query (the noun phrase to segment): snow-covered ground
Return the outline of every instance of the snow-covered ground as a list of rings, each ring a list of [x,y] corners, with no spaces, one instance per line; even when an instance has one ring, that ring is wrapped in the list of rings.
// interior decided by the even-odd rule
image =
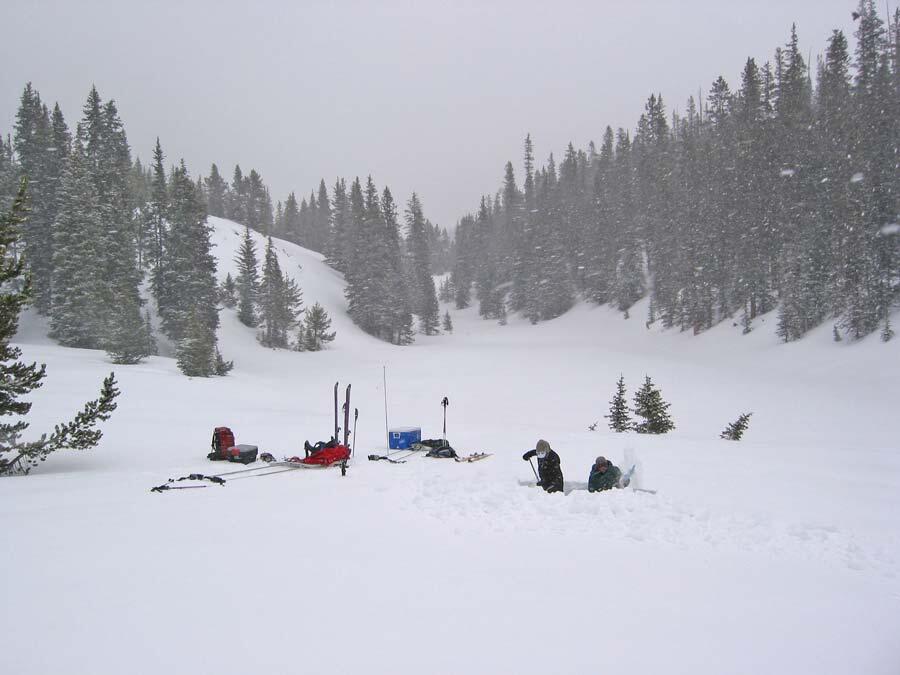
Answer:
[[[185,379],[171,358],[155,357],[138,366],[114,367],[102,352],[61,349],[43,337],[40,322],[25,316],[19,340],[27,358],[47,363],[49,376],[35,396],[31,430],[36,433],[67,417],[97,392],[103,375],[115,368],[123,395],[98,449],[57,453],[28,477],[0,480],[0,519],[4,584],[0,606],[1,672],[13,674],[228,673],[674,673],[900,674],[900,446],[897,427],[900,340],[833,343],[828,325],[796,344],[779,344],[770,315],[748,337],[728,323],[697,337],[644,327],[645,304],[635,307],[629,320],[608,309],[581,305],[558,320],[534,326],[513,317],[507,327],[481,321],[475,309],[451,312],[456,332],[395,349],[359,332],[345,315],[342,279],[311,252],[279,241],[282,267],[302,284],[306,304],[323,303],[338,334],[328,351],[312,354],[264,349],[229,309],[221,312],[220,346],[236,367],[227,378]],[[232,470],[204,459],[213,427],[227,425],[244,441],[279,456],[299,454],[304,440],[326,439],[331,431],[334,381],[353,384],[352,405],[360,411],[355,461],[344,478],[338,470],[292,472],[155,495],[148,488],[186,473]],[[543,437],[560,453],[568,487],[584,486],[593,458],[602,453],[621,465],[626,449],[641,458],[640,484],[659,491],[553,495],[519,484],[534,477],[520,455]],[[441,436],[442,397],[449,396],[448,437],[458,450],[493,452],[492,458],[469,465],[417,457],[400,466],[364,459],[385,447],[383,366],[386,370],[390,426],[421,425],[425,438]],[[660,437],[613,434],[603,418],[620,372],[632,394],[647,373],[672,405],[676,431]],[[220,277],[231,271],[242,229],[229,221],[213,219]],[[736,444],[717,438],[727,423],[752,410],[746,439]]]

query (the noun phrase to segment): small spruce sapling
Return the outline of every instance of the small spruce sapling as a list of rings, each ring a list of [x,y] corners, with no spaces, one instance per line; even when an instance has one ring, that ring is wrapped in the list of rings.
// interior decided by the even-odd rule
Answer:
[[[229,272],[219,288],[219,298],[225,308],[234,308],[237,303],[237,286],[235,280]]]
[[[889,318],[885,316],[884,325],[880,335],[882,341],[887,342],[891,340],[894,336],[894,332],[891,326]]]
[[[326,311],[317,301],[313,306],[306,310],[305,319],[298,336],[297,346],[299,351],[321,351],[326,344],[334,340],[336,332],[328,332],[331,325],[331,320]]]
[[[627,405],[626,394],[626,389],[624,383],[624,376],[620,375],[617,385],[616,393],[610,403],[610,414],[603,416],[609,419],[609,428],[617,432],[623,432],[628,431],[631,427],[631,419]]]
[[[749,423],[749,419],[752,413],[744,413],[746,414],[741,414],[737,420],[729,424],[724,431],[720,434],[720,438],[735,441],[740,440],[747,428]]]
[[[444,331],[448,333],[453,333],[453,327],[452,320],[450,316],[448,309],[444,315],[442,325]]]

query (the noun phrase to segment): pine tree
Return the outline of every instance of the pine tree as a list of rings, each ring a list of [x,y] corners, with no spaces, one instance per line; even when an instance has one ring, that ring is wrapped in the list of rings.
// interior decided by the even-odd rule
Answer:
[[[204,181],[206,192],[207,206],[209,215],[224,218],[226,210],[226,201],[228,186],[226,182],[220,174],[216,164],[212,163],[210,170],[210,175]]]
[[[115,399],[119,394],[113,372],[104,381],[99,398],[86,404],[83,410],[70,422],[56,426],[49,437],[45,434],[36,441],[20,443],[19,438],[29,425],[24,418],[31,409],[31,402],[17,400],[42,386],[47,366],[27,365],[19,360],[22,350],[9,344],[17,331],[20,311],[30,300],[31,283],[24,269],[24,260],[11,254],[16,248],[19,229],[26,216],[26,192],[27,180],[23,180],[10,210],[0,218],[0,295],[0,379],[4,384],[0,402],[0,417],[15,416],[17,421],[0,423],[0,475],[27,473],[54,451],[65,448],[86,449],[96,446],[103,434],[95,428],[98,422],[108,420],[116,406]]]
[[[89,161],[96,167],[93,178],[99,199],[103,226],[102,251],[104,259],[103,270],[106,283],[104,300],[107,304],[106,330],[108,335],[113,316],[141,303],[139,288],[142,276],[137,264],[137,252],[134,208],[129,189],[128,177],[132,164],[128,140],[114,100],[109,100],[103,105],[102,118],[102,149],[96,158],[88,157]]]
[[[110,336],[106,342],[106,350],[112,361],[117,364],[136,364],[152,354],[150,347],[153,338],[147,331],[147,324],[140,312],[140,307],[136,306],[129,308],[120,303],[120,311],[115,314],[112,319],[112,330]]]
[[[326,344],[334,340],[336,332],[328,332],[331,325],[331,320],[324,308],[317,301],[313,306],[306,310],[304,322],[297,340],[298,349],[302,351],[321,351]]]
[[[663,401],[660,390],[654,386],[649,376],[645,376],[645,380],[640,390],[635,394],[633,412],[636,417],[643,418],[643,421],[637,422],[633,427],[636,432],[640,433],[663,434],[675,428],[668,411],[670,404]]]
[[[158,354],[158,346],[153,331],[151,318],[149,309],[144,312],[144,334],[147,341],[144,352],[149,356],[154,356]]]
[[[741,414],[737,420],[729,424],[724,431],[720,434],[720,438],[724,439],[737,441],[741,439],[743,434],[747,428],[749,423],[749,419],[752,413],[744,413],[746,414]]]
[[[18,155],[22,175],[28,179],[31,206],[29,218],[23,226],[22,235],[26,259],[32,276],[34,287],[34,303],[39,312],[47,313],[50,306],[50,279],[52,268],[51,223],[52,214],[50,207],[54,200],[53,189],[48,171],[52,145],[51,124],[48,109],[41,101],[39,93],[28,83],[23,91],[16,117],[15,136],[15,148]]]
[[[299,243],[301,226],[300,221],[300,213],[295,194],[292,191],[288,196],[285,202],[282,223],[282,227],[285,237],[291,241]]]
[[[439,284],[438,293],[438,297],[441,302],[447,303],[451,301],[454,296],[453,287],[449,277],[444,277]]]
[[[176,349],[177,364],[182,373],[189,377],[210,377],[217,374],[217,360],[221,358],[216,347],[215,333],[202,320],[199,312],[195,311],[190,316],[182,338],[178,342]]]
[[[216,376],[225,376],[234,368],[234,361],[226,361],[222,356],[217,346],[215,349],[213,371]]]
[[[102,304],[106,284],[103,275],[103,261],[101,252],[102,226],[100,221],[98,199],[89,171],[81,142],[77,140],[68,161],[60,189],[60,209],[53,227],[53,265],[50,330],[50,336],[65,346],[95,349],[102,346],[105,330],[104,318],[108,309]]]
[[[893,338],[895,334],[891,326],[889,317],[887,315],[884,319],[883,327],[880,336],[882,342],[888,342]]]
[[[388,269],[387,287],[390,293],[386,300],[391,316],[391,340],[394,344],[403,345],[411,344],[413,340],[413,321],[408,290],[403,268],[397,207],[389,188],[385,187],[381,201],[381,208],[385,231],[385,252]]]
[[[228,220],[229,219],[249,226],[248,217],[248,183],[243,174],[239,165],[235,165],[231,186],[226,203],[226,212]]]
[[[215,331],[219,323],[217,302],[216,261],[211,252],[210,229],[203,204],[200,200],[197,189],[183,162],[172,171],[171,205],[169,211],[169,226],[160,266],[154,275],[153,284],[163,331],[176,343],[185,337],[191,317],[197,317],[212,335],[215,343]]]
[[[407,205],[406,214],[406,222],[409,232],[410,247],[412,254],[412,263],[414,267],[417,290],[416,296],[420,302],[414,308],[414,312],[419,315],[422,332],[426,335],[433,335],[437,333],[439,324],[439,308],[431,268],[430,253],[425,228],[425,222],[421,203],[414,192]]]
[[[326,251],[326,260],[328,264],[337,270],[346,274],[348,270],[348,263],[352,248],[352,236],[350,204],[344,179],[337,179],[332,194],[333,194],[330,236]]]
[[[226,274],[226,279],[223,281],[219,291],[219,298],[225,308],[234,308],[237,303],[237,285],[230,273]]]
[[[610,410],[609,414],[604,416],[609,420],[609,428],[617,432],[623,432],[628,431],[631,427],[631,419],[627,405],[626,394],[626,390],[624,382],[624,376],[620,375],[617,385],[616,393],[610,403]]]
[[[154,271],[158,269],[161,263],[167,227],[166,222],[169,200],[168,189],[163,161],[164,157],[159,138],[157,138],[153,156],[150,202],[148,204],[148,225],[150,240],[149,262],[151,267]]]
[[[327,190],[324,180],[320,180],[316,204],[317,206],[312,231],[311,243],[314,250],[322,253],[326,253],[331,236],[332,212]]]
[[[236,282],[238,298],[237,302],[238,310],[238,319],[246,326],[253,327],[257,326],[256,304],[259,291],[259,279],[258,262],[256,254],[256,246],[250,234],[249,227],[245,227],[245,231],[241,246],[235,259],[238,271],[238,276]]]
[[[293,280],[282,274],[271,236],[269,237],[266,248],[261,282],[258,295],[261,323],[260,342],[266,347],[284,348],[288,347],[288,331],[296,325],[298,312],[301,306],[301,291]]]
[[[459,221],[454,238],[453,253],[454,263],[451,275],[451,284],[454,290],[453,300],[457,309],[463,309],[469,306],[471,299],[471,288],[474,277],[474,261],[476,254],[475,243],[475,233],[476,225],[473,215],[467,215]]]
[[[443,317],[442,326],[443,330],[448,333],[453,333],[453,326],[451,317],[447,309]]]

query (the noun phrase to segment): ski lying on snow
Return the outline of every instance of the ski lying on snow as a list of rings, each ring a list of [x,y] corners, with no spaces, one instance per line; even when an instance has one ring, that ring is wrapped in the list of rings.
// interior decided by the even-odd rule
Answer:
[[[375,461],[384,460],[392,464],[401,464],[406,462],[406,460],[425,451],[426,450],[413,450],[406,449],[388,453],[385,455],[381,455],[371,454],[367,456],[370,461]]]
[[[209,486],[205,485],[195,485],[177,486],[166,483],[155,487],[151,488],[151,492],[161,492],[171,490],[196,489],[205,488]]]
[[[454,458],[456,462],[464,462],[469,463],[479,461],[491,456],[492,453],[474,453],[467,456]]]
[[[237,480],[258,477],[291,471],[299,468],[303,465],[292,464],[291,466],[287,467],[280,463],[270,463],[268,467],[276,466],[278,470],[267,471],[255,474],[231,479],[232,481]]]
[[[270,467],[286,467],[287,470],[294,469],[325,469],[340,466],[342,462],[340,461],[329,464],[311,464],[300,462],[295,462],[288,460],[271,462],[267,465]],[[348,467],[350,464],[348,461]]]

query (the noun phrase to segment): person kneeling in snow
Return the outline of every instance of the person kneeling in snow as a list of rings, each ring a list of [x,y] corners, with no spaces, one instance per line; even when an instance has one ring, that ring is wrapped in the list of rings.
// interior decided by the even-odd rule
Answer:
[[[622,477],[621,470],[604,457],[600,456],[596,460],[590,471],[588,486],[588,491],[592,492],[608,490],[617,487],[623,487],[627,486],[627,481],[625,485],[620,484]]]
[[[538,471],[540,478],[537,484],[549,493],[563,491],[564,480],[560,465],[560,456],[552,450],[548,442],[544,440],[538,440],[535,449],[530,450],[523,455],[523,460],[528,461],[536,455],[538,459]]]

